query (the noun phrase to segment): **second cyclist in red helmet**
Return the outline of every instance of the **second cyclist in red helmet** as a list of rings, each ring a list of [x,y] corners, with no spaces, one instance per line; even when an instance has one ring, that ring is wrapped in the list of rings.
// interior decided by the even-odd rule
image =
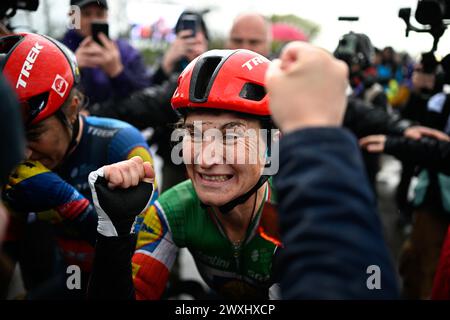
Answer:
[[[116,266],[129,263],[125,247],[132,247],[133,235],[119,233],[119,238],[107,233],[101,234],[96,260],[99,272],[95,272],[91,287],[91,295],[105,297],[129,296],[139,299],[159,299],[165,290],[171,267],[180,248],[187,248],[193,256],[198,269],[204,280],[217,297],[236,298],[263,298],[269,296],[269,290],[275,282],[273,275],[273,260],[275,253],[281,246],[277,231],[275,197],[269,177],[264,172],[271,153],[271,144],[266,141],[272,127],[267,95],[264,89],[264,76],[270,62],[265,57],[247,50],[213,50],[202,55],[190,63],[180,76],[172,101],[173,108],[182,114],[181,129],[183,133],[183,142],[172,150],[173,160],[182,155],[189,179],[163,193],[155,203],[146,212],[137,237],[136,249],[132,258],[132,270],[133,286],[130,274],[122,273],[112,289],[107,280],[110,276],[118,277],[117,269],[106,268],[109,247],[118,256],[108,263]],[[91,187],[94,193],[99,182],[98,177],[106,174],[107,168],[103,168],[91,174]],[[106,211],[108,199],[96,202],[97,210],[115,217],[115,213]]]
[[[67,264],[79,266],[86,274],[91,270],[97,215],[91,203],[92,199],[87,180],[89,172],[101,166],[121,161],[137,156],[146,161],[152,161],[147,144],[138,130],[126,123],[106,118],[86,117],[79,114],[84,104],[84,97],[77,87],[80,78],[75,56],[66,47],[52,38],[36,34],[24,33],[0,38],[0,63],[2,72],[15,91],[20,103],[27,138],[26,161],[17,167],[10,177],[9,182],[3,193],[3,199],[16,214],[17,226],[39,220],[54,222],[58,245]],[[19,230],[14,230],[9,237],[11,241],[19,237]],[[63,282],[56,284],[66,288],[64,277],[60,277]],[[83,273],[82,282],[86,283],[88,278]],[[46,297],[54,297],[50,288]]]

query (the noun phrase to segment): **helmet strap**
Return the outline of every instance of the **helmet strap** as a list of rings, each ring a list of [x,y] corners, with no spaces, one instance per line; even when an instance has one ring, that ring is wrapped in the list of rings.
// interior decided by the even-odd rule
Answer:
[[[219,207],[219,211],[223,214],[227,214],[228,213],[238,205],[245,203],[253,194],[257,192],[262,185],[269,179],[269,175],[262,175],[259,179],[257,183],[246,193],[231,201],[226,204]]]
[[[253,194],[257,192],[262,185],[269,179],[269,175],[261,175],[261,176],[258,181],[249,191],[242,195],[223,205],[218,208],[221,213],[225,215],[226,214],[227,214],[233,209],[237,206],[241,204],[246,202]],[[209,206],[201,202],[201,206],[204,208],[209,207]]]
[[[69,154],[77,144],[77,137],[79,133],[80,127],[80,120],[78,114],[74,123],[75,124],[71,124],[67,117],[61,109],[58,109],[55,114],[58,119],[60,120],[63,125],[63,126],[67,128],[71,137],[70,138],[70,142],[64,156],[63,161],[67,158]]]

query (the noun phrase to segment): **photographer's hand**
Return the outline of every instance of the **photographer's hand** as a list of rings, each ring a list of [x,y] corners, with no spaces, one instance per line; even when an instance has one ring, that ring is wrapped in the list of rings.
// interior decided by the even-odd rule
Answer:
[[[112,41],[102,33],[100,33],[99,38],[102,43],[102,46],[97,43],[89,36],[84,39],[76,51],[75,54],[80,68],[93,68],[100,67],[109,77],[113,78],[120,74],[123,71],[124,67],[121,61],[120,51],[119,50],[116,43]]]
[[[189,62],[196,58],[199,55],[203,53],[207,50],[207,43],[202,32],[197,32],[196,36],[194,37],[191,36],[192,32],[191,30],[183,30],[178,33],[176,38],[167,51],[164,56],[161,65],[163,70],[166,75],[170,75],[173,71],[177,62],[183,57],[187,58]]]
[[[441,131],[432,128],[421,126],[413,126],[406,129],[405,128],[404,135],[406,137],[414,140],[418,140],[424,137],[428,137],[442,141],[450,141],[450,137],[445,133]]]
[[[386,136],[384,135],[370,135],[372,136],[367,136],[360,139],[359,142],[360,147],[371,153],[383,153],[385,148],[386,140]]]
[[[78,66],[81,68],[95,68],[99,66],[99,61],[96,57],[98,50],[95,50],[98,48],[93,47],[94,41],[91,36],[87,36],[81,43],[75,52],[76,60],[77,58]]]
[[[98,36],[102,44],[101,49],[101,57],[100,66],[107,75],[111,78],[113,78],[117,76],[123,71],[124,67],[121,61],[121,57],[119,49],[116,43],[108,38],[105,34],[101,33]]]

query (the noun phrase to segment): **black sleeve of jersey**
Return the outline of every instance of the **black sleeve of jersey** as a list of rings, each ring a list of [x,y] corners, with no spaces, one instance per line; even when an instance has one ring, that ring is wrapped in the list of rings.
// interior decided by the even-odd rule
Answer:
[[[444,173],[445,174],[450,174],[450,142],[442,141],[426,137],[418,140],[414,140],[403,137],[396,137],[388,136],[386,142],[384,152],[394,156],[402,161]]]
[[[125,300],[135,300],[135,291],[132,276],[131,260],[133,255],[136,243],[136,238],[135,234],[117,237],[106,237],[98,234],[98,238],[96,248],[93,266],[88,288],[88,299],[102,299]]]
[[[349,99],[344,119],[343,125],[359,138],[374,134],[397,135],[403,135],[403,131],[414,124],[411,121],[403,119],[395,115],[391,115],[380,108],[373,107],[358,99]]]

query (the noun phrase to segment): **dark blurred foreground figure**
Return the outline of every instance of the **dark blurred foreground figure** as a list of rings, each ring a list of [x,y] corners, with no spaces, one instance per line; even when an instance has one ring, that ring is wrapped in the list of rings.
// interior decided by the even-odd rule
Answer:
[[[313,299],[396,298],[398,294],[394,272],[383,241],[374,198],[371,194],[355,139],[344,129],[340,128],[344,115],[346,103],[345,96],[347,69],[322,50],[303,43],[294,43],[287,47],[281,56],[281,62],[274,63],[266,78],[274,120],[285,135],[281,140],[280,153],[280,171],[275,180],[280,199],[279,207],[282,236],[286,247],[280,260],[282,279],[281,285],[283,297],[288,299],[309,298]],[[378,268],[389,272],[381,276],[380,290],[372,290],[368,278],[369,268]],[[319,77],[323,81],[311,82],[311,77]],[[298,99],[308,95],[308,99]],[[324,88],[334,88],[328,91]]]
[[[25,147],[24,138],[24,132],[19,112],[18,102],[13,92],[2,76],[0,76],[0,141],[0,190],[7,183],[8,177],[13,168],[23,159]],[[5,299],[7,292],[12,271],[11,265],[6,257],[2,254],[1,245],[6,227],[8,222],[8,217],[7,212],[2,203],[0,197],[0,299]]]
[[[346,104],[347,68],[324,51],[304,43],[293,43],[287,47],[280,57],[270,68],[266,76],[266,85],[271,101],[272,117],[284,134],[281,143],[281,167],[276,180],[276,187],[280,198],[279,213],[281,232],[284,247],[281,252],[280,269],[276,272],[281,278],[282,294],[285,299],[392,299],[398,297],[398,290],[392,265],[382,235],[380,222],[377,216],[375,201],[366,178],[355,139],[344,129],[340,128]],[[120,237],[108,232],[99,224],[100,232],[90,290],[92,298],[104,298],[111,295],[118,298],[135,299],[132,276],[131,259],[133,247],[128,229],[122,227],[129,222],[133,209],[120,213],[110,207],[106,196],[96,203],[97,210],[109,224],[109,229],[127,231]],[[108,194],[108,190],[100,186],[108,182],[118,188],[128,187],[127,179],[118,179],[117,175],[132,171],[136,173],[132,186],[140,185],[134,195],[143,198],[140,203],[145,205],[145,185],[138,182],[152,177],[151,169],[143,165],[137,166],[130,161],[103,168],[103,177],[107,180],[102,182],[96,175],[92,176],[91,187],[94,193]],[[117,281],[109,281],[113,275]],[[321,81],[310,81],[319,77]],[[200,226],[199,238],[202,230]]]

